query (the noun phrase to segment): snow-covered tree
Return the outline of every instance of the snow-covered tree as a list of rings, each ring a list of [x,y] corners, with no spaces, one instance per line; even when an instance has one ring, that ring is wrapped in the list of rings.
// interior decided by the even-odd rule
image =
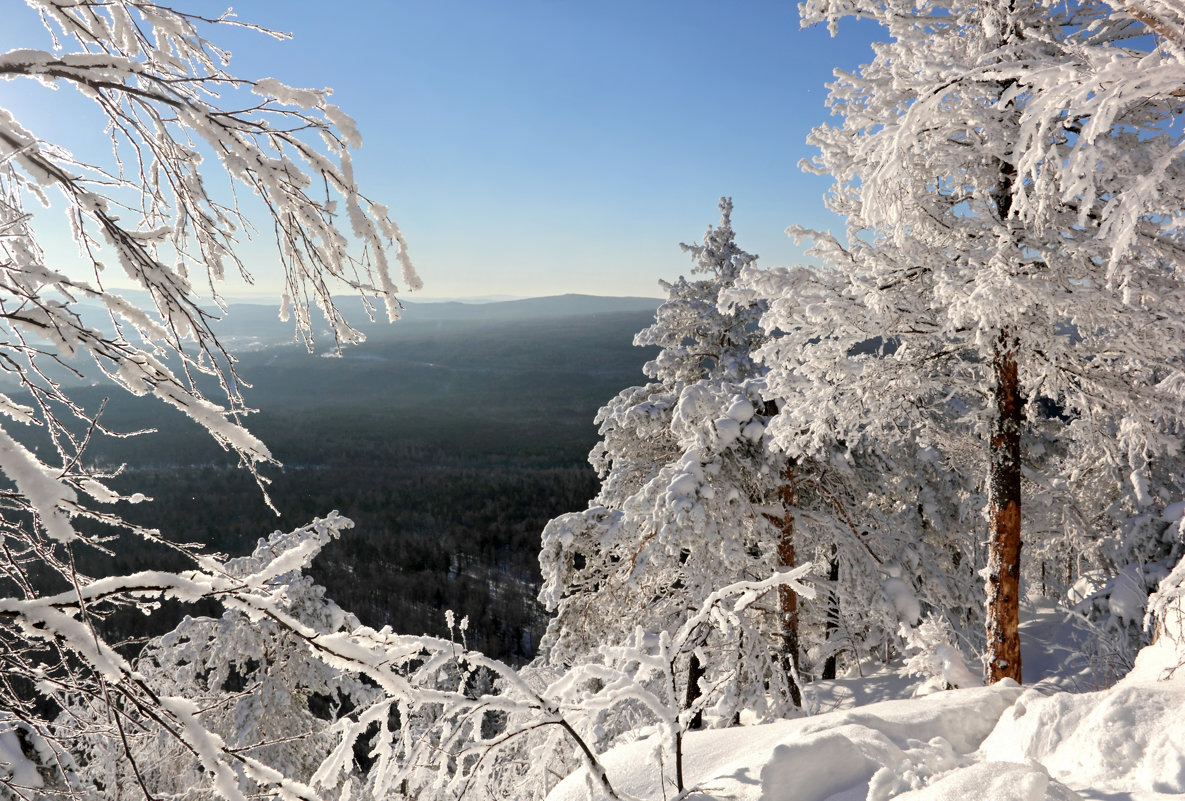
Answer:
[[[242,79],[228,71],[229,54],[210,39],[230,25],[282,36],[235,20],[229,13],[216,18],[132,0],[82,4],[68,0],[30,0],[26,12],[41,16],[48,46],[0,53],[0,77],[7,81],[35,81],[60,91],[64,103],[91,104],[106,125],[77,131],[78,142],[51,141],[0,107],[0,368],[20,389],[0,397],[0,470],[4,477],[0,559],[0,705],[5,711],[3,737],[20,731],[45,770],[65,778],[73,770],[68,744],[56,736],[49,717],[80,702],[103,710],[110,739],[129,761],[134,750],[123,735],[133,719],[171,737],[198,760],[224,797],[237,797],[231,774],[244,769],[260,784],[297,796],[310,795],[281,775],[258,767],[250,753],[234,751],[204,729],[190,700],[155,694],[137,668],[103,639],[96,617],[118,608],[152,609],[161,594],[186,600],[212,598],[230,604],[267,593],[267,575],[233,580],[222,563],[151,529],[124,526],[118,504],[143,500],[142,496],[120,497],[92,465],[86,449],[92,438],[109,434],[97,409],[74,401],[62,374],[107,382],[134,395],[151,395],[194,419],[253,473],[273,457],[241,423],[247,411],[233,359],[217,337],[218,288],[230,272],[252,279],[236,252],[239,236],[255,227],[273,231],[286,286],[282,308],[307,340],[311,335],[310,306],[318,306],[339,344],[360,338],[336,308],[331,292],[344,291],[383,301],[391,319],[399,313],[387,250],[394,251],[410,288],[419,286],[398,229],[381,205],[359,194],[348,150],[361,142],[353,122],[328,100],[328,90],[290,88],[274,78]],[[105,548],[105,534],[120,529],[166,545],[190,557],[195,572],[93,579],[74,568],[78,549]],[[51,264],[42,244],[63,230],[73,235],[79,258]],[[84,137],[106,137],[111,159],[90,164],[70,151]],[[107,285],[110,270],[151,298],[143,306]],[[18,786],[32,774],[3,773],[0,785],[15,796],[39,793],[39,787]],[[247,206],[260,208],[267,222],[251,226]],[[49,447],[35,453],[28,441],[34,435]],[[240,210],[236,192],[253,196]]]
[[[644,367],[653,383],[624,390],[598,413],[602,439],[589,458],[602,477],[601,489],[587,511],[560,516],[545,528],[541,562],[544,584],[541,599],[554,614],[541,650],[550,665],[567,666],[595,654],[604,641],[618,641],[638,625],[651,632],[676,628],[693,606],[723,582],[756,578],[806,560],[822,566],[819,581],[831,577],[827,592],[800,608],[798,595],[783,590],[753,609],[763,615],[764,650],[746,670],[752,679],[730,703],[756,708],[766,703],[764,684],[786,693],[782,700],[799,703],[800,657],[808,653],[815,668],[834,675],[837,652],[844,651],[856,662],[890,642],[899,647],[898,625],[917,620],[897,603],[917,590],[896,576],[954,559],[971,569],[968,553],[935,554],[889,534],[902,526],[871,524],[895,516],[917,518],[918,493],[911,504],[866,513],[864,505],[885,500],[880,474],[913,475],[876,456],[855,467],[843,457],[808,458],[770,448],[766,428],[794,398],[773,403],[754,353],[769,338],[756,325],[767,304],[757,293],[730,296],[739,274],[761,275],[753,257],[737,248],[730,222],[731,204],[722,200],[720,224],[708,230],[702,245],[686,246],[700,279],[664,283],[669,296],[656,313],[656,323],[636,336],[637,344],[659,346],[659,354]],[[712,655],[725,644],[706,640],[687,666],[688,705],[721,668]],[[932,583],[935,600],[958,616],[965,606],[941,579]],[[733,716],[721,706],[713,719],[726,724]]]
[[[1185,76],[1185,19],[1178,4],[1149,0],[1110,3],[1109,23],[1123,31],[1124,37],[1093,37],[1069,42],[1064,60],[1025,71],[1016,80],[1032,97],[1021,120],[1020,135],[1025,155],[1018,168],[1030,179],[1018,201],[1017,212],[1029,225],[1047,225],[1046,198],[1057,197],[1074,209],[1101,244],[1096,258],[1107,265],[1103,280],[1142,304],[1158,307],[1154,321],[1158,331],[1175,343],[1178,334],[1172,296],[1148,297],[1148,283],[1133,272],[1141,265],[1160,265],[1167,280],[1178,280],[1185,237],[1181,212],[1185,141],[1179,120],[1185,107],[1181,86]],[[1129,454],[1131,474],[1121,498],[1101,496],[1102,531],[1075,591],[1105,633],[1100,639],[1114,649],[1123,671],[1146,641],[1140,623],[1146,598],[1185,549],[1185,541],[1177,526],[1182,465],[1180,453],[1167,456],[1150,450]],[[1113,481],[1117,470],[1075,463],[1078,480]],[[1166,365],[1157,378],[1171,392],[1180,381]],[[1170,435],[1179,438],[1170,415]]]
[[[1058,436],[1079,467],[1102,464],[1138,482],[1152,462],[1176,451],[1181,359],[1185,349],[1182,286],[1173,261],[1164,257],[1168,243],[1115,250],[1100,213],[1119,186],[1068,196],[1044,177],[1067,161],[1078,135],[1072,119],[1026,136],[1025,115],[1042,101],[1041,88],[1025,82],[1032,71],[1076,63],[1078,48],[1128,36],[1127,25],[1100,2],[890,2],[867,8],[830,0],[804,3],[804,23],[836,23],[849,14],[872,18],[887,28],[891,41],[875,45],[875,59],[853,74],[839,73],[829,100],[842,123],[815,129],[810,140],[821,151],[808,168],[836,178],[828,205],[847,219],[847,241],[812,232],[818,255],[836,275],[837,290],[823,303],[795,307],[784,320],[771,313],[766,327],[810,326],[814,337],[796,355],[778,350],[769,381],[774,397],[802,396],[770,425],[776,441],[791,453],[819,448],[838,437],[848,442],[910,440],[941,453],[952,466],[980,447],[989,527],[986,592],[989,679],[1021,677],[1017,608],[1020,599],[1022,478],[1027,470],[1042,472],[1034,451],[1025,452],[1036,422],[1061,421]],[[1107,136],[1136,147],[1144,125],[1163,126],[1158,110],[1117,123]],[[860,348],[873,339],[886,344],[874,357]],[[1055,413],[1042,416],[1036,408],[1046,400]]]
[[[683,245],[694,261],[693,274],[703,277],[663,284],[669,296],[657,311],[655,324],[636,335],[635,344],[659,346],[658,356],[644,366],[652,384],[628,388],[602,408],[597,417],[602,438],[589,457],[602,479],[602,488],[587,511],[560,516],[546,527],[540,560],[545,584],[540,598],[554,614],[541,650],[552,664],[570,664],[594,652],[600,643],[619,640],[637,625],[648,631],[674,630],[697,604],[723,583],[766,576],[779,563],[777,520],[784,515],[777,489],[783,477],[782,461],[764,447],[764,428],[773,411],[764,403],[761,371],[749,356],[761,337],[756,325],[761,304],[720,311],[719,296],[755,258],[737,247],[730,220],[732,201],[721,199],[721,222],[707,231],[702,245]],[[691,661],[689,699],[697,694],[700,672],[709,659],[707,649]],[[789,691],[786,676],[762,678]]]
[[[787,421],[834,414],[819,398],[843,390],[852,363],[882,359],[895,345],[868,330],[858,333],[865,316],[860,304],[844,293],[845,279],[838,271],[805,267],[777,267],[743,272],[736,287],[724,294],[722,303],[747,305],[763,300],[767,307],[761,323],[771,336],[754,352],[759,361],[771,366],[766,391],[782,411],[769,422],[770,445],[793,469],[795,538],[805,558],[829,566],[825,605],[806,609],[808,649],[826,677],[835,677],[834,656],[847,651],[849,668],[868,658],[900,653],[907,644],[899,634],[916,626],[924,609],[941,614],[960,636],[968,636],[970,626],[982,625],[981,603],[970,585],[981,565],[973,529],[979,490],[969,476],[980,462],[967,444],[956,440],[945,452],[915,436],[909,408],[899,407],[878,432],[819,424],[808,430],[789,428]]]

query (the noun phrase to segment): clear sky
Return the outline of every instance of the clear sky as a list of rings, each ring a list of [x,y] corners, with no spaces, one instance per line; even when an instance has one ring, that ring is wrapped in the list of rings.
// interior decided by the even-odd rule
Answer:
[[[575,293],[660,296],[657,280],[686,273],[690,264],[677,243],[700,240],[707,225],[718,220],[717,198],[732,195],[738,243],[768,266],[799,261],[802,253],[782,232],[790,223],[836,229],[840,223],[822,208],[829,180],[803,174],[797,163],[812,153],[804,140],[812,127],[828,120],[825,85],[837,66],[848,70],[870,59],[870,29],[848,24],[834,40],[824,29],[800,30],[795,2],[702,0],[500,0],[256,0],[235,6],[240,18],[294,34],[287,43],[241,33],[219,39],[233,51],[232,72],[251,78],[270,76],[296,86],[332,86],[337,103],[358,121],[365,143],[356,156],[356,173],[366,194],[387,203],[410,244],[410,252],[425,282],[423,296],[540,295]],[[9,0],[0,49],[50,46],[31,11]],[[251,247],[252,267],[265,290],[274,279],[268,249]],[[226,3],[197,0],[201,11],[222,10]],[[0,82],[0,107],[14,88]]]

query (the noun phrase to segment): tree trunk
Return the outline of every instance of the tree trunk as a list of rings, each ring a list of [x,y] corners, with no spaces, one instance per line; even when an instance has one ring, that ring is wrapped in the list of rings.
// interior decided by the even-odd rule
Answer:
[[[692,653],[689,658],[688,675],[685,696],[684,709],[688,709],[697,701],[700,696],[699,682],[704,676],[706,672],[695,653]],[[688,730],[699,730],[703,728],[703,718],[702,709],[695,712],[688,725]]]
[[[829,575],[830,591],[828,615],[825,626],[825,637],[829,642],[838,626],[840,612],[838,600],[837,587],[839,579],[839,564],[836,545],[833,543],[829,567]],[[822,676],[822,680],[835,680],[837,673],[837,658],[838,654],[833,652],[825,660]]]
[[[1000,334],[993,357],[995,411],[989,450],[989,525],[986,627],[987,631],[988,684],[1008,677],[1020,683],[1022,677],[1019,627],[1021,527],[1021,434],[1024,418],[1024,400],[1020,397],[1015,334],[1007,330]]]
[[[797,594],[785,585],[778,587],[778,626],[782,644],[780,659],[790,687],[791,697],[795,706],[802,706],[801,692],[796,679],[798,663],[799,640]],[[779,496],[783,509],[781,518],[774,521],[779,530],[777,549],[779,570],[796,567],[793,519],[793,512],[795,501],[795,480],[793,463],[788,460],[784,469],[783,482],[779,489]]]

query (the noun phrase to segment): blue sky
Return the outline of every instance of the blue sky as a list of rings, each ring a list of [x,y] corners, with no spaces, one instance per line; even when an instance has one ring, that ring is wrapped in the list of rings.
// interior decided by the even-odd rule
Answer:
[[[677,244],[700,239],[707,224],[716,222],[718,196],[732,195],[738,242],[768,266],[799,261],[802,253],[782,232],[791,224],[838,228],[821,203],[830,181],[801,173],[797,162],[812,154],[804,140],[812,127],[828,119],[825,85],[835,67],[850,69],[870,59],[869,29],[848,24],[834,40],[822,29],[800,30],[794,2],[615,0],[594,3],[542,0],[350,0],[337,3],[259,0],[235,6],[240,18],[294,34],[286,43],[240,32],[218,38],[233,51],[232,71],[249,78],[273,76],[295,86],[332,86],[337,103],[358,121],[365,143],[356,156],[356,172],[366,193],[388,204],[402,227],[425,284],[423,296],[544,295],[572,292],[612,295],[660,295],[656,280],[686,273],[690,263]],[[24,15],[0,33],[0,49],[49,46],[31,13],[10,8],[8,18]],[[268,249],[250,247],[253,269],[263,290],[273,288]],[[208,12],[225,4],[200,0],[198,7]],[[13,88],[0,83],[0,106]]]

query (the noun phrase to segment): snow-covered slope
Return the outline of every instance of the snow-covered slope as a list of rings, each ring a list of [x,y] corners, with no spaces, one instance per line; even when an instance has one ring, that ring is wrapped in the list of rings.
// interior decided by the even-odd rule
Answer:
[[[955,768],[987,737],[1004,711],[1022,694],[1020,686],[1012,683],[986,688],[954,691],[912,700],[885,701],[866,706],[756,726],[690,733],[685,739],[685,770],[688,787],[696,788],[692,798],[748,801],[855,801],[866,797],[882,799],[938,773]],[[672,798],[675,788],[659,786],[654,747],[646,740],[613,750],[602,760],[619,793],[647,799]],[[588,797],[583,776],[568,777],[549,797],[549,801],[574,801]]]
[[[754,726],[689,733],[685,740],[684,772],[688,799],[744,801],[996,801],[1167,801],[1185,796],[1185,671],[1175,670],[1185,659],[1185,639],[1172,630],[1142,652],[1133,670],[1111,688],[1087,692],[1066,691],[1090,687],[1093,677],[1080,660],[1069,658],[1080,632],[1050,605],[1030,610],[1026,664],[1033,683],[1025,689],[1008,681],[989,687],[936,693],[925,697],[872,701],[889,693],[909,694],[915,686],[890,673],[845,679],[814,689],[814,704],[847,707],[802,718]],[[671,769],[661,770],[656,742],[642,740],[613,750],[602,760],[619,794],[653,801],[675,798]],[[548,801],[573,801],[589,797],[586,779],[577,773],[555,788]]]

